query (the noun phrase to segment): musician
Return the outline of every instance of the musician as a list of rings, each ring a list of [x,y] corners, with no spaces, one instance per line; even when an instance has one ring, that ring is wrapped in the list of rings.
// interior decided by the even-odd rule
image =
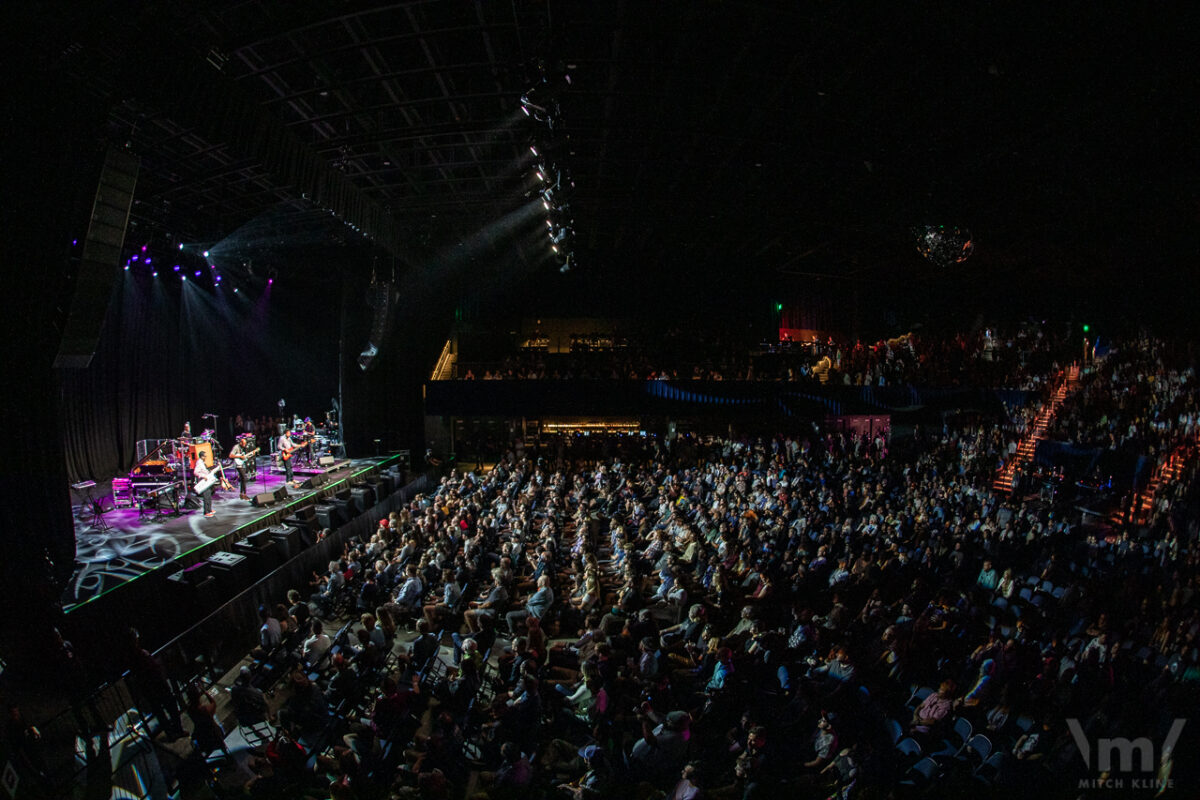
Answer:
[[[211,517],[215,516],[212,505],[212,497],[215,487],[215,482],[208,485],[202,490],[197,489],[214,475],[214,468],[209,468],[202,457],[197,459],[193,471],[195,481],[194,488],[197,494],[201,498],[205,517]]]
[[[254,456],[258,451],[254,446],[254,435],[247,433],[241,433],[238,437],[235,444],[230,452],[230,457],[233,459],[238,476],[239,488],[239,499],[248,500],[247,488],[248,472]]]
[[[277,441],[277,449],[285,474],[285,483],[292,484],[293,488],[299,488],[299,482],[295,481],[293,471],[293,465],[292,460],[297,447],[290,435],[290,431],[285,428]]]
[[[306,463],[311,467],[314,462],[314,453],[316,434],[316,428],[310,416],[304,419],[303,432],[303,436],[306,441],[305,448],[305,453]]]

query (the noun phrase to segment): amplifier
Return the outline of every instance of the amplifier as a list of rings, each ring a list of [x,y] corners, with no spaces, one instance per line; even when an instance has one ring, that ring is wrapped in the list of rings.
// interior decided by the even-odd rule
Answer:
[[[268,533],[271,538],[278,543],[282,553],[282,560],[286,560],[299,554],[307,544],[304,537],[302,529],[289,525],[281,525],[270,528]]]
[[[227,568],[234,568],[241,564],[245,560],[245,556],[233,552],[225,551],[221,551],[209,556],[207,560],[209,563]]]
[[[227,551],[222,551],[213,554],[206,559],[212,574],[217,580],[218,589],[224,597],[229,597],[245,588],[250,582],[250,564],[248,558],[244,555]]]
[[[351,505],[358,514],[364,513],[375,505],[375,492],[371,487],[367,486],[351,488]]]

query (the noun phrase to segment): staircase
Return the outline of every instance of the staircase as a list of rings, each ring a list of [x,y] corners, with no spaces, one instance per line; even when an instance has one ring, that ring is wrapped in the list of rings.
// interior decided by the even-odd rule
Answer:
[[[440,353],[431,376],[431,380],[435,381],[452,380],[455,376],[456,358],[451,347],[451,340],[447,339]]]
[[[1159,493],[1169,487],[1182,476],[1184,470],[1196,454],[1197,440],[1193,438],[1179,444],[1155,470],[1144,491],[1136,493],[1129,507],[1116,509],[1109,517],[1110,523],[1117,525],[1145,523],[1149,517]]]
[[[1076,365],[1072,365],[1062,373],[1049,401],[1043,405],[1019,444],[1015,456],[1006,463],[997,473],[993,483],[994,490],[1008,493],[1013,491],[1016,479],[1024,465],[1033,459],[1038,443],[1043,439],[1059,408],[1078,382],[1080,368]]]

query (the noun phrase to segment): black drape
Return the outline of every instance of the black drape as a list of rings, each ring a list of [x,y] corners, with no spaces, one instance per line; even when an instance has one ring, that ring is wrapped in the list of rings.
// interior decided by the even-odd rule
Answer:
[[[287,411],[320,419],[337,387],[336,315],[297,302],[308,295],[300,288],[284,293],[277,287],[248,286],[236,297],[230,289],[197,283],[184,287],[177,274],[166,266],[157,278],[145,268],[119,272],[97,353],[88,369],[64,372],[59,379],[67,468],[72,481],[88,478],[100,480],[128,471],[134,462],[137,440],[176,437],[189,420],[195,433],[212,424],[201,416],[206,413],[218,414],[217,432],[226,448],[231,447],[229,422],[235,414],[276,415],[278,398],[287,399]]]

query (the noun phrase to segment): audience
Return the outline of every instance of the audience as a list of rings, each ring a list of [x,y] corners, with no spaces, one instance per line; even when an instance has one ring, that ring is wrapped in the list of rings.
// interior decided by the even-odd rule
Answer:
[[[1070,734],[1069,719],[1094,737],[1156,736],[1200,700],[1200,530],[1195,459],[1161,486],[1151,514],[1139,525],[1107,530],[1084,525],[1067,497],[998,493],[992,482],[1032,415],[1023,409],[1012,416],[966,418],[898,437],[863,437],[811,427],[776,437],[625,437],[566,454],[512,448],[489,471],[453,472],[346,549],[310,587],[309,604],[289,592],[290,609],[263,608],[257,660],[234,681],[238,716],[278,716],[274,737],[247,790],[252,795],[300,785],[300,794],[363,797],[665,797],[886,796],[906,781],[1013,788],[1069,787],[1091,775]],[[1155,460],[1195,443],[1197,398],[1190,356],[1143,339],[1086,370],[1049,430],[1074,445],[1137,452]],[[831,353],[830,376],[859,374],[873,382],[952,376],[969,382],[1003,374],[1029,386],[1050,386],[1059,341],[1035,334],[981,335],[945,341],[907,339]],[[209,693],[192,683],[186,710],[202,752],[224,746]],[[926,779],[911,770],[921,756],[933,756],[937,774]],[[258,681],[274,679],[280,696],[264,706]]]

